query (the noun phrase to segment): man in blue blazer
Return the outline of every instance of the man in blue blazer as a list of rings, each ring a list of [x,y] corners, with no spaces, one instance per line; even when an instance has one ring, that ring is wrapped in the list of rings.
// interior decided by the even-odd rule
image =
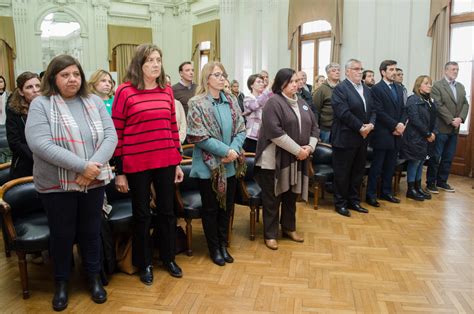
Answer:
[[[364,174],[367,150],[367,137],[374,128],[375,124],[376,114],[370,89],[362,83],[362,65],[360,61],[355,59],[350,59],[345,66],[346,79],[335,87],[332,95],[331,102],[334,113],[334,119],[331,131],[331,143],[333,147],[334,191],[335,211],[347,217],[351,216],[349,208],[366,214],[368,210],[360,206],[360,199],[359,192]]]
[[[370,140],[370,145],[373,149],[373,158],[368,176],[368,182],[366,194],[366,202],[371,206],[379,207],[380,205],[376,198],[377,180],[381,176],[381,199],[394,203],[400,203],[400,200],[394,197],[392,193],[392,178],[394,174],[401,138],[405,129],[405,122],[403,90],[400,85],[395,82],[397,72],[396,68],[397,62],[393,60],[385,60],[381,62],[379,69],[382,79],[371,89],[377,113],[377,125],[374,130]]]

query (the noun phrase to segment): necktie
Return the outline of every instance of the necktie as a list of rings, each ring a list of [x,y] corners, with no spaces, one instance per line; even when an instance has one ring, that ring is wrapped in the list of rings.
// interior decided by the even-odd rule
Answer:
[[[391,82],[390,87],[390,88],[393,100],[397,103],[398,103],[398,96],[393,82],[392,84]]]

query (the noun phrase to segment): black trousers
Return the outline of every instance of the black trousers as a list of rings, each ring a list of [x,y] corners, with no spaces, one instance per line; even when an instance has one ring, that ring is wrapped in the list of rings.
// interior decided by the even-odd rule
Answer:
[[[360,195],[359,197],[360,188],[365,171],[365,167],[367,151],[367,145],[365,144],[355,148],[345,148],[333,147],[334,190],[334,200],[336,208],[346,207],[352,204],[360,204]]]
[[[40,194],[45,209],[47,214],[50,231],[50,251],[54,265],[54,276],[56,281],[68,281],[70,277],[74,240],[77,238],[80,247],[83,263],[83,267],[88,275],[100,274],[101,266],[100,260],[101,252],[100,234],[102,219],[102,209],[105,190],[104,186],[86,191],[88,193],[78,192],[68,192],[46,193]]]
[[[283,229],[287,231],[296,231],[296,205],[297,195],[290,190],[277,196],[275,194],[275,171],[271,170],[256,168],[256,173],[255,178],[262,190],[263,215],[264,233],[264,239],[276,239],[278,236],[278,222],[280,217],[280,223]],[[281,218],[279,211],[281,203]]]
[[[157,225],[158,245],[160,253],[160,258],[164,263],[174,261],[175,257],[176,225],[176,217],[173,209],[175,188],[174,182],[176,166],[169,166],[171,167],[153,169],[135,173],[127,174],[127,177],[132,198],[133,215],[132,258],[132,264],[140,269],[143,269],[152,264],[152,243],[150,233],[150,226],[152,217],[150,207],[150,186],[152,182],[156,191],[157,203]]]
[[[394,174],[395,170],[396,163],[398,155],[398,150],[395,149],[391,150],[384,150],[374,149],[373,159],[371,163],[371,167],[368,176],[367,192],[366,193],[367,197],[372,198],[376,198],[377,183],[377,179],[380,175],[381,179],[381,194],[384,195],[392,194],[392,178]]]
[[[203,228],[207,242],[209,251],[213,252],[221,246],[226,246],[228,242],[227,234],[229,225],[230,216],[233,210],[236,185],[236,180],[235,176],[227,178],[226,208],[225,210],[219,206],[215,193],[212,188],[211,179],[199,179],[199,187],[202,203],[201,215]]]

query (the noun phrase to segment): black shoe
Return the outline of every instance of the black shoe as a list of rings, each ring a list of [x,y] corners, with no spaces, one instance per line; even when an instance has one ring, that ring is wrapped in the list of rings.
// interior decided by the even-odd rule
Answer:
[[[378,202],[376,198],[367,198],[366,196],[366,203],[374,207],[380,207],[380,203]]]
[[[99,273],[94,275],[89,276],[89,288],[91,293],[91,297],[94,302],[98,304],[100,304],[104,303],[107,299],[107,293],[103,286]]]
[[[152,265],[148,265],[146,268],[140,271],[140,280],[146,285],[151,285],[153,282],[153,269]]]
[[[381,195],[381,197],[380,198],[389,202],[394,203],[400,203],[400,199],[397,198],[390,194],[385,194],[387,195]]]
[[[428,200],[432,198],[430,193],[422,189],[421,180],[417,180],[419,181],[415,181],[415,189],[418,193],[424,197],[424,199],[428,199]]]
[[[55,292],[53,297],[52,304],[54,311],[62,311],[67,308],[68,304],[68,296],[67,281],[56,281],[55,284]]]
[[[338,214],[348,217],[352,216],[351,215],[350,211],[345,207],[336,207],[336,209],[335,209]]]
[[[426,187],[428,191],[432,194],[439,194],[439,190],[438,189],[434,183],[428,183]]]
[[[225,265],[225,261],[220,250],[221,249],[217,249],[212,252],[210,252],[210,256],[213,262],[216,264],[220,266],[224,266]]]
[[[170,261],[172,262],[164,263],[164,265],[166,269],[172,277],[180,278],[183,276],[182,271],[182,270],[177,264],[175,261]]]
[[[408,182],[408,187],[406,195],[407,198],[413,199],[419,201],[423,201],[425,200],[424,196],[420,194],[416,191],[414,182]]]
[[[225,245],[224,245],[220,247],[220,251],[222,256],[226,263],[233,263],[234,259],[233,258],[229,253]]]
[[[351,209],[361,213],[367,213],[369,212],[368,209],[365,208],[360,206],[360,204],[351,204],[353,205],[349,206],[349,209]]]
[[[437,188],[441,189],[447,192],[456,192],[454,191],[456,190],[449,185],[450,184],[444,183],[439,182],[436,184]]]

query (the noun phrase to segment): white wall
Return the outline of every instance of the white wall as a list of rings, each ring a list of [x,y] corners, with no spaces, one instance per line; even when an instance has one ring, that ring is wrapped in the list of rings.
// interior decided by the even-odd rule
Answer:
[[[90,72],[101,67],[108,70],[107,24],[152,27],[153,41],[163,49],[165,69],[175,83],[179,79],[178,64],[191,58],[192,25],[221,18],[221,59],[232,79],[236,78],[244,89],[248,75],[264,69],[269,70],[271,78],[281,68],[290,66],[290,52],[287,48],[288,0],[148,0],[137,1],[109,0],[40,0],[0,2],[0,15],[14,16],[17,47],[16,74],[26,70],[41,71],[40,34],[39,29],[42,19],[46,14],[59,9],[75,17],[81,25],[81,35],[84,46],[84,56],[82,62],[85,71]],[[345,0],[344,9],[343,45],[341,51],[341,63],[352,57],[360,59],[364,67],[375,70],[378,76],[378,66],[383,59],[396,59],[405,72],[405,85],[410,89],[417,75],[429,73],[431,39],[426,36],[429,14],[430,0]]]
[[[385,59],[392,59],[398,62],[397,67],[404,69],[406,87],[410,92],[417,76],[424,74],[429,74],[429,68],[431,53],[431,38],[426,36],[428,26],[430,6],[429,0],[345,0],[344,5],[343,36],[343,43],[341,53],[341,66],[350,58],[355,58],[361,60],[364,68],[374,70],[377,79],[381,79],[378,69],[381,62]]]

